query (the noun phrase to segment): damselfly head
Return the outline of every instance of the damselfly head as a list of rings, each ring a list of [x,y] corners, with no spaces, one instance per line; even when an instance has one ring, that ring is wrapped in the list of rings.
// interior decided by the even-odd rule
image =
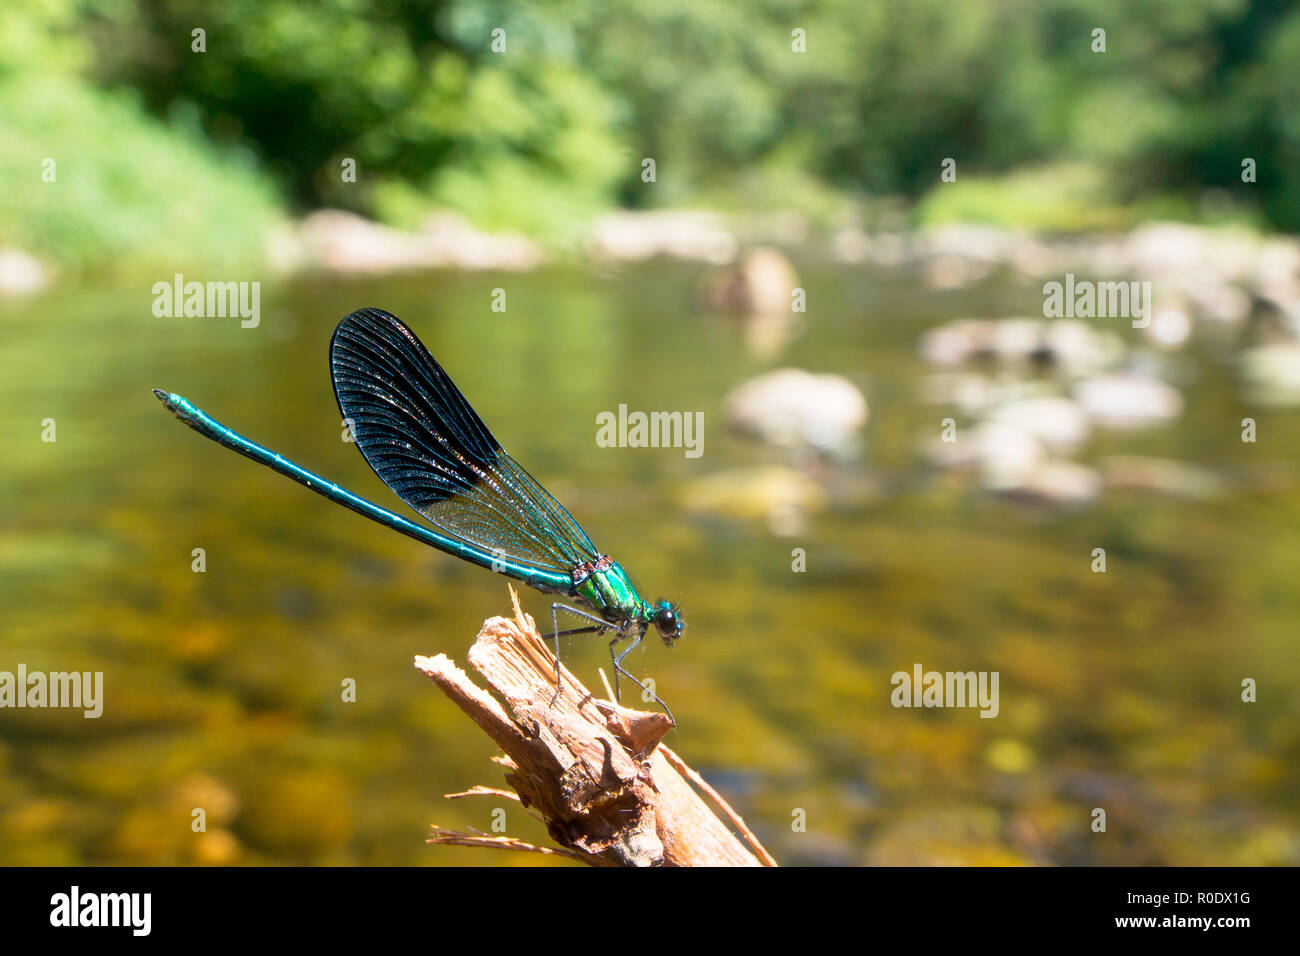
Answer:
[[[685,623],[680,615],[678,607],[665,600],[661,600],[655,605],[654,610],[653,622],[665,645],[670,646],[684,634]]]

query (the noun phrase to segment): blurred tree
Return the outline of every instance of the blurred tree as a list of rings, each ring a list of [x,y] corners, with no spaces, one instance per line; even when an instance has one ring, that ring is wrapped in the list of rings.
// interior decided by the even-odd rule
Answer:
[[[792,205],[822,191],[915,199],[935,191],[943,158],[957,158],[960,177],[1023,184],[1022,172],[1038,169],[1034,202],[1050,201],[1052,169],[1101,187],[1036,220],[1063,225],[1082,204],[1107,203],[1141,212],[1169,196],[1192,215],[1208,193],[1260,211],[1273,226],[1300,229],[1300,83],[1293,65],[1300,50],[1300,11],[1291,0],[996,0],[960,5],[943,0],[766,0],[740,6],[729,0],[534,0],[224,0],[42,0],[0,10],[0,77],[52,72],[134,92],[156,118],[253,155],[297,206],[339,205],[402,222],[416,221],[434,206],[451,206],[489,225],[561,230],[607,205],[671,205],[729,196],[753,204],[758,182]],[[1244,188],[1239,171],[1246,155],[1258,163],[1258,182]],[[638,176],[644,156],[658,163],[654,190]],[[359,180],[345,184],[340,163],[355,158]],[[190,49],[194,29],[206,30],[204,53]],[[1106,30],[1106,52],[1093,50],[1093,30]],[[1081,229],[1112,217],[1082,215]]]
[[[400,218],[417,194],[486,219],[500,219],[502,197],[518,206],[531,201],[534,189],[595,207],[609,203],[611,184],[621,171],[623,150],[611,132],[609,102],[587,70],[573,62],[575,51],[567,29],[554,29],[547,15],[500,5],[428,0],[316,0],[229,0],[217,6],[203,0],[141,0],[135,20],[103,35],[108,73],[142,90],[151,107],[161,113],[192,105],[213,137],[253,143],[290,197],[301,205],[328,203],[365,210],[381,205]],[[340,164],[345,157],[358,161],[357,186],[343,183]],[[190,52],[191,29],[206,29],[206,53]],[[493,51],[493,29],[505,30],[503,51]]]

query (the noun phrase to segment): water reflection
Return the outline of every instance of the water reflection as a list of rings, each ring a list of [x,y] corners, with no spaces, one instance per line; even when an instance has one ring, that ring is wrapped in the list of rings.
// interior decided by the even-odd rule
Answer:
[[[954,292],[872,265],[798,264],[810,311],[788,342],[755,354],[737,324],[698,311],[699,266],[655,262],[610,272],[558,266],[525,275],[431,273],[381,279],[314,279],[265,290],[259,329],[217,319],[154,319],[146,290],[62,292],[0,307],[4,337],[0,411],[9,456],[0,487],[0,589],[6,595],[1,666],[105,671],[105,716],[8,710],[0,722],[0,858],[6,863],[551,863],[541,858],[424,847],[425,825],[488,828],[490,810],[440,795],[498,779],[490,745],[409,666],[414,653],[463,655],[483,619],[507,608],[503,581],[377,527],[193,435],[160,410],[149,388],[178,390],[233,427],[381,504],[400,507],[343,439],[325,362],[329,332],[356,306],[384,306],[414,327],[504,443],[631,572],[641,593],[684,603],[691,631],[673,651],[650,645],[624,663],[654,678],[682,722],[672,745],[724,787],[766,844],[785,862],[1296,863],[1296,588],[1300,510],[1293,465],[1300,425],[1283,411],[1251,411],[1267,441],[1243,446],[1235,369],[1192,345],[1198,376],[1178,420],[1148,432],[1094,434],[1078,453],[1088,462],[1146,456],[1210,468],[1231,493],[1177,498],[1116,485],[1083,510],[1058,514],[972,493],[961,477],[927,467],[917,435],[937,434],[943,414],[925,401],[921,334],[957,317],[1027,314],[1042,306],[1037,288],[1009,278]],[[820,462],[756,443],[724,428],[725,396],[743,382],[782,366],[840,375],[865,395],[872,412],[857,459]],[[890,675],[914,665],[1001,672],[1001,716],[891,708]],[[619,407],[704,412],[707,453],[597,446],[596,416]],[[775,469],[812,483],[819,501],[797,526],[772,526],[763,510],[711,506],[703,490]],[[589,675],[606,660],[604,643],[572,641],[569,666]],[[519,810],[507,810],[510,832],[539,841],[545,835]],[[1106,806],[1112,831],[1100,839],[1087,830],[1092,808]],[[1243,677],[1268,684],[1256,705],[1238,701]],[[357,681],[357,703],[339,702],[343,679]],[[1107,573],[1090,572],[1095,547],[1107,549]],[[39,441],[43,419],[57,421],[57,442]],[[492,289],[507,288],[507,311],[492,312]],[[206,809],[207,833],[190,831],[195,807]],[[192,571],[194,548],[205,551],[206,571]]]

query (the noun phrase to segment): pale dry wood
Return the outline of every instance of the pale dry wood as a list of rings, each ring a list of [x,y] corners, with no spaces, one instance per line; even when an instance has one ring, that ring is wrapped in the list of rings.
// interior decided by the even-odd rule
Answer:
[[[740,816],[715,789],[704,780],[702,776],[687,765],[684,760],[666,745],[661,743],[660,748],[671,765],[713,800],[715,804],[749,845],[764,866],[774,867],[779,865]],[[598,674],[608,698],[614,698],[614,692],[603,668],[598,668]]]
[[[498,796],[518,802],[519,798],[517,794],[506,790],[479,785],[475,786],[466,791],[444,794],[444,799],[457,799],[472,796]]]
[[[438,845],[457,845],[491,849],[500,849],[541,853],[545,855],[555,855],[567,857],[581,861],[581,856],[571,851],[537,845],[506,836],[490,836],[478,833],[466,833],[433,826],[427,843]]]
[[[738,814],[714,787],[708,784],[700,774],[688,765],[672,750],[665,744],[661,744],[660,749],[667,759],[670,765],[709,796],[755,852],[763,865],[770,867],[778,866],[777,862],[759,841],[757,837]]]
[[[514,620],[498,617],[486,621],[467,657],[493,693],[479,687],[445,655],[415,658],[415,667],[432,679],[506,754],[498,760],[523,806],[538,809],[561,852],[594,866],[772,866],[771,857],[759,847],[761,862],[710,808],[683,774],[699,779],[684,763],[675,768],[659,745],[673,723],[663,714],[632,710],[593,696],[565,667],[562,693],[552,708],[556,662],[531,617],[522,612],[512,588]],[[524,849],[508,838],[465,835],[435,827],[432,842]],[[748,827],[731,810],[729,817],[752,840]],[[466,794],[491,794],[491,788],[475,788]]]

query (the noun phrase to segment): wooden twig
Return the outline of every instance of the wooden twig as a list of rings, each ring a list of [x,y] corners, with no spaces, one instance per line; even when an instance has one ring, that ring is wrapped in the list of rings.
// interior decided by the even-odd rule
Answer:
[[[512,792],[497,788],[486,787],[481,785],[477,785],[466,791],[444,794],[444,799],[457,799],[472,796],[497,796],[519,802],[519,796]]]
[[[438,845],[456,845],[495,849],[501,849],[541,853],[547,855],[558,855],[580,860],[582,856],[571,851],[537,845],[506,836],[491,836],[475,833],[465,833],[436,826],[433,826],[427,843]]]
[[[665,744],[661,744],[660,749],[673,767],[710,797],[754,851],[764,866],[775,867],[779,865],[741,818],[725,799],[679,756]],[[608,698],[613,698],[614,694],[604,669],[599,667],[598,673]]]
[[[777,862],[763,846],[744,821],[721,795],[696,771],[688,765],[673,751],[666,745],[661,744],[660,750],[675,769],[709,796],[755,852],[764,866],[773,867],[778,866]]]
[[[774,862],[764,850],[756,857],[712,810],[691,784],[693,780],[725,807],[720,797],[674,754],[675,766],[659,743],[673,725],[667,715],[633,710],[594,696],[565,668],[562,693],[552,708],[556,663],[530,616],[522,612],[512,588],[514,620],[498,617],[486,621],[467,657],[471,666],[482,676],[492,693],[480,687],[445,655],[415,658],[415,667],[435,682],[505,753],[498,761],[506,769],[506,780],[524,806],[537,809],[562,853],[594,866],[755,866]],[[538,851],[546,849],[509,838],[470,835],[435,827],[430,842]],[[737,828],[752,837],[742,820],[728,807],[724,812]],[[492,794],[492,788],[478,787],[462,795]]]

